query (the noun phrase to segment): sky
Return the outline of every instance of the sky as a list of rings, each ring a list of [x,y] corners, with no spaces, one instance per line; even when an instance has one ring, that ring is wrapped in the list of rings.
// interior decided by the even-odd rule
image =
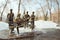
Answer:
[[[35,16],[37,13],[39,13],[39,15],[43,15],[43,12],[41,11],[42,9],[41,7],[43,7],[45,12],[47,12],[47,11],[50,12],[48,11],[47,3],[46,0],[23,0],[21,1],[21,5],[20,5],[20,13],[23,15],[24,9],[26,13],[28,11],[30,16],[33,11],[35,12]],[[3,18],[8,15],[7,14],[8,14],[10,9],[13,9],[13,12],[14,12],[15,16],[17,16],[17,13],[18,13],[18,3],[19,3],[19,0],[9,0],[7,6],[6,7],[3,14],[4,15]],[[56,11],[57,10],[57,4],[54,2],[54,0],[52,0],[52,7],[51,7],[52,9],[51,8],[52,12]],[[0,12],[2,12],[3,8],[6,2],[6,0],[0,0],[0,6],[1,8],[0,8]],[[59,4],[60,5],[60,2],[59,2],[60,0],[58,0]],[[49,3],[51,4],[50,0]],[[2,6],[2,7],[1,6]],[[59,7],[60,7],[60,6]]]

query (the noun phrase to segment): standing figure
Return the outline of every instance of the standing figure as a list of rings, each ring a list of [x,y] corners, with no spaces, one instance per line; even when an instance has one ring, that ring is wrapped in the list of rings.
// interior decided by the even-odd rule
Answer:
[[[34,28],[34,20],[35,18],[34,11],[31,16],[31,25],[32,31]]]
[[[30,17],[28,13],[28,10],[27,13],[25,16],[26,25],[28,28],[28,25]]]
[[[9,12],[7,16],[8,20],[9,26],[11,30],[11,34],[14,30],[14,28],[13,25],[14,27],[13,21],[14,17],[14,13],[12,11],[14,10],[10,9],[10,14]]]
[[[17,31],[19,35],[19,28],[21,25],[21,20],[20,15],[22,14],[18,14],[16,19],[17,27]]]

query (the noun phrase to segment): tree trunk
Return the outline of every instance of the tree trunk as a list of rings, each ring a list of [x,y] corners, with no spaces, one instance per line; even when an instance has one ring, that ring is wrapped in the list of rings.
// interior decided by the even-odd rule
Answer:
[[[4,6],[3,11],[1,13],[1,22],[2,20],[2,16],[5,9],[7,5],[8,1],[9,0],[7,0],[5,5]]]
[[[20,11],[20,8],[21,0],[19,0],[18,9],[18,15]]]
[[[58,25],[60,25],[60,17],[59,8],[59,4],[58,0],[56,0],[56,1],[58,8]]]

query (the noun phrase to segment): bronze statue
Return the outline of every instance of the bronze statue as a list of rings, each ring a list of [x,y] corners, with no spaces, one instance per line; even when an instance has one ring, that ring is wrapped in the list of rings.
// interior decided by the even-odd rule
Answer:
[[[28,10],[27,13],[25,16],[26,25],[28,28],[28,25],[30,17],[28,13]]]
[[[16,19],[17,29],[18,35],[19,33],[19,28],[21,25],[21,21],[22,19],[20,17],[21,14],[18,14]]]
[[[14,32],[14,27],[13,29],[14,24],[13,21],[14,17],[14,13],[12,11],[14,10],[10,9],[10,13],[8,13],[7,17],[9,22],[7,23],[9,23],[9,27],[12,27],[10,28],[11,30],[11,34],[13,30]]]
[[[31,27],[33,30],[34,26],[34,20],[35,18],[34,11],[31,16],[31,25],[32,25]]]
[[[26,20],[25,16],[26,14],[24,12],[23,17],[23,22],[24,20],[23,24],[24,22],[24,26],[26,29]]]

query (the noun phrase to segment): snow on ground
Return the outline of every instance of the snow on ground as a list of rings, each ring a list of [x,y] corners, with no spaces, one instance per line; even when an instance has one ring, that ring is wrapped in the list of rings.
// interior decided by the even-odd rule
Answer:
[[[40,21],[35,21],[35,26],[34,30],[37,31],[42,30],[40,29],[52,28],[58,29],[59,28],[60,29],[59,27],[56,27],[57,24],[51,21],[46,21],[38,20]],[[5,30],[9,29],[8,23],[2,22],[0,22],[0,30]],[[20,33],[27,32],[31,32],[31,29],[29,28],[19,28],[20,32]],[[16,29],[15,27],[15,30],[17,33]]]
[[[40,21],[35,21],[35,29],[39,29],[50,28],[58,28],[56,26],[57,24],[51,21],[47,21],[39,20]]]
[[[4,30],[9,29],[8,23],[2,22],[0,22],[0,30]]]

